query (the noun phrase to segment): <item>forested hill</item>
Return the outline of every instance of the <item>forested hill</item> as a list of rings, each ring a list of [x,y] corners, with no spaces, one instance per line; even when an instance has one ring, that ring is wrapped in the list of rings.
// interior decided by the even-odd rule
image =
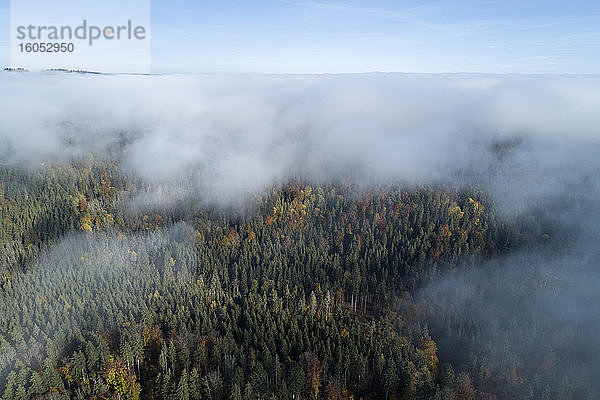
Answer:
[[[552,398],[597,394],[588,382],[527,383],[528,396],[523,396],[523,380],[518,378],[524,367],[515,359],[497,368],[475,353],[450,356],[452,344],[438,350],[435,332],[450,332],[464,342],[478,337],[477,328],[461,320],[451,321],[415,297],[419,289],[436,278],[527,246],[543,246],[547,238],[516,223],[499,223],[493,214],[494,206],[480,191],[466,192],[446,187],[393,187],[359,188],[347,184],[314,185],[309,182],[289,182],[248,200],[244,207],[224,210],[205,204],[189,195],[177,200],[174,187],[154,187],[121,171],[117,164],[83,161],[78,163],[40,167],[34,171],[12,166],[0,167],[0,362],[0,394],[3,399],[293,399],[459,399],[532,398],[543,392]],[[152,197],[151,204],[139,200]]]

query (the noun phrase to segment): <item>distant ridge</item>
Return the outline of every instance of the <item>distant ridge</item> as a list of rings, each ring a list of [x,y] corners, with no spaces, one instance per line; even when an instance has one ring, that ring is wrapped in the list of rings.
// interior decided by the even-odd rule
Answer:
[[[47,71],[55,71],[71,73],[94,74],[102,74],[102,72],[96,71],[84,70],[78,69],[58,68],[49,68],[51,69],[47,69]]]
[[[12,72],[30,72],[29,70],[19,67],[14,68],[12,67],[7,67],[3,69],[5,70],[3,71]]]

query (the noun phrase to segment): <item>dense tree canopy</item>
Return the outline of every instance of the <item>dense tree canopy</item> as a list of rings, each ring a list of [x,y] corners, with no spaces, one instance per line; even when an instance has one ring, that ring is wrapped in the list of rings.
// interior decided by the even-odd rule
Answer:
[[[247,201],[246,207],[225,210],[201,203],[190,197],[175,202],[169,193],[174,187],[154,187],[121,171],[117,164],[89,161],[29,170],[5,166],[0,169],[0,395],[2,399],[52,398],[135,399],[369,399],[490,399],[516,396],[507,385],[522,393],[518,364],[507,359],[501,370],[491,368],[484,357],[469,361],[439,349],[434,332],[446,329],[452,331],[457,343],[473,340],[478,330],[466,321],[450,320],[415,297],[416,291],[435,277],[535,242],[519,224],[501,224],[494,218],[494,207],[483,193],[443,187],[382,187],[360,188],[347,184],[312,185],[308,182],[292,182],[272,188],[268,193]],[[583,386],[554,370],[555,383],[529,384],[530,397],[567,398],[576,390],[593,397],[593,386]],[[135,206],[137,197],[151,192],[158,199],[151,206]]]

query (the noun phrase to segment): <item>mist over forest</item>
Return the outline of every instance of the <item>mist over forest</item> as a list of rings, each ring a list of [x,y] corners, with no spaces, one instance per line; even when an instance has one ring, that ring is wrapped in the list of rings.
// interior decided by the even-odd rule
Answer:
[[[402,74],[280,75],[92,75],[58,72],[20,73],[2,72],[0,80],[0,312],[0,392],[1,398],[187,399],[554,399],[592,399],[600,397],[600,307],[595,300],[600,288],[600,76],[586,75]]]

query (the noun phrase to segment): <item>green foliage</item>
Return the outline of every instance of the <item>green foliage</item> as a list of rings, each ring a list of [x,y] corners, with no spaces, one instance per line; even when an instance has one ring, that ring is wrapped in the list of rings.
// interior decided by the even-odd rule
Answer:
[[[31,173],[21,169],[0,167],[0,226],[1,252],[0,391],[5,398],[50,394],[90,398],[206,399],[305,398],[445,398],[470,395],[470,376],[439,373],[437,346],[418,319],[418,307],[410,294],[442,271],[451,271],[463,260],[490,258],[520,244],[518,230],[497,224],[492,213],[493,207],[482,195],[432,187],[359,189],[352,186],[334,185],[312,187],[293,183],[272,189],[270,196],[258,199],[244,212],[228,214],[183,203],[132,212],[123,205],[148,189],[144,183],[120,174],[116,165],[90,163],[77,166],[56,166]]]

